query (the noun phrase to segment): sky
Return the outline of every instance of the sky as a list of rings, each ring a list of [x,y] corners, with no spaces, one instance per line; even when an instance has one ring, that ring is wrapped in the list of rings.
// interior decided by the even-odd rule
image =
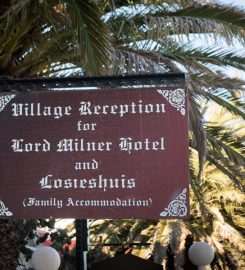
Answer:
[[[245,10],[245,0],[217,0],[217,2],[230,5],[231,4],[233,6],[240,6],[244,8]]]

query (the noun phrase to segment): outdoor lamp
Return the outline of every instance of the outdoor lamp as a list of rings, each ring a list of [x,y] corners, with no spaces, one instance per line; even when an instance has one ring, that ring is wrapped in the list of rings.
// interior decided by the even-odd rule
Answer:
[[[212,261],[214,257],[214,252],[210,245],[208,243],[204,242],[197,242],[193,244],[192,244],[188,252],[188,255],[192,263],[197,266],[199,270],[204,270],[206,265],[210,264]]]
[[[60,262],[60,257],[58,253],[54,248],[45,246],[39,246],[34,252],[31,259],[32,264],[35,270],[58,270],[61,260]]]

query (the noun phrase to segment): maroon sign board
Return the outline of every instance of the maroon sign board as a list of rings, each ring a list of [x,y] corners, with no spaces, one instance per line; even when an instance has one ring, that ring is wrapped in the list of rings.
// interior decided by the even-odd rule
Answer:
[[[69,91],[54,91],[2,94],[0,100],[0,218],[142,218],[146,219],[171,218],[188,218],[189,213],[188,176],[188,117],[186,95],[185,88],[170,88],[158,87],[160,88]]]

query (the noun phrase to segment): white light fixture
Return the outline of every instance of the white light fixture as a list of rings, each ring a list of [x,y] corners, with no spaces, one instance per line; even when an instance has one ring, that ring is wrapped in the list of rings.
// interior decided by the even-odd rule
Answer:
[[[214,257],[214,252],[212,248],[208,243],[204,242],[197,242],[193,244],[192,245],[188,251],[188,255],[192,263],[197,266],[199,270],[204,270],[206,265],[210,264],[212,261]]]
[[[60,258],[59,254],[54,248],[45,246],[39,246],[34,252],[31,259],[31,262],[35,270],[58,270],[61,261]]]

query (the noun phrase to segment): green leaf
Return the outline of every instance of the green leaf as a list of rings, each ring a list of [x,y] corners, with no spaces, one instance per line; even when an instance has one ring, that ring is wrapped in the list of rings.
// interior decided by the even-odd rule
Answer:
[[[220,97],[209,92],[206,92],[206,96],[217,103],[218,104],[224,108],[225,108],[229,111],[235,115],[241,116],[245,121],[245,113],[240,109],[236,106],[234,105],[230,102]]]

